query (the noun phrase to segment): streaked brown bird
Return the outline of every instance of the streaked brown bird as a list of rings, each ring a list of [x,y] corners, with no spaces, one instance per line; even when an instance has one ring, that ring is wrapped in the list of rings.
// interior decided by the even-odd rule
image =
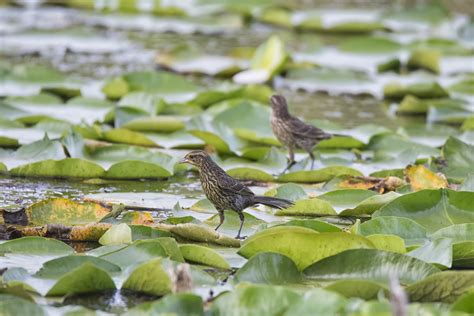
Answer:
[[[312,125],[310,125],[295,117],[289,113],[286,99],[280,95],[274,95],[269,99],[272,107],[271,122],[272,130],[277,138],[289,151],[289,163],[282,173],[284,173],[295,164],[294,153],[295,149],[300,148],[304,150],[308,153],[311,160],[311,169],[313,169],[315,158],[313,152],[314,147],[321,141],[332,137],[332,134],[326,133],[322,130]]]
[[[216,208],[219,214],[220,220],[220,224],[214,229],[216,230],[223,224],[225,217],[224,210],[231,210],[238,213],[240,220],[240,225],[236,239],[244,238],[240,236],[244,221],[244,217],[243,210],[254,205],[261,204],[271,207],[281,209],[291,206],[293,203],[288,200],[278,198],[263,196],[256,196],[249,188],[230,176],[212,160],[206,152],[199,150],[188,152],[181,162],[190,164],[195,166],[199,169],[201,185],[206,196],[213,204]]]

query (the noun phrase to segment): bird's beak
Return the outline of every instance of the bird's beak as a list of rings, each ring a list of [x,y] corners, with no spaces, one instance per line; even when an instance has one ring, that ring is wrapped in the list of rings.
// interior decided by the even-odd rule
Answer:
[[[182,164],[186,163],[190,163],[188,159],[186,158],[184,158],[180,160],[180,163],[184,163]]]

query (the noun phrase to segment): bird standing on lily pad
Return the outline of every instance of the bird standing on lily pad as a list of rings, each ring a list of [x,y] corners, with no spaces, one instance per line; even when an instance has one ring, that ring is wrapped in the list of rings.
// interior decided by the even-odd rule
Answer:
[[[278,140],[289,150],[289,163],[282,173],[284,173],[295,164],[294,152],[296,148],[300,148],[304,150],[308,153],[311,160],[311,169],[313,169],[315,157],[313,153],[313,149],[320,141],[328,139],[334,136],[312,125],[308,124],[293,116],[289,113],[286,99],[280,95],[273,95],[270,99],[272,109],[271,120],[271,124],[273,132]]]
[[[288,200],[273,197],[261,196],[257,196],[246,186],[237,180],[228,175],[225,171],[216,164],[206,152],[199,150],[188,152],[181,162],[190,164],[196,166],[199,171],[202,188],[206,196],[216,208],[219,214],[220,220],[220,224],[214,229],[217,230],[223,223],[225,218],[224,211],[231,210],[238,213],[240,220],[240,225],[236,239],[241,239],[245,237],[240,236],[244,221],[244,209],[258,204],[262,204],[274,208],[282,209],[290,206],[294,203]]]

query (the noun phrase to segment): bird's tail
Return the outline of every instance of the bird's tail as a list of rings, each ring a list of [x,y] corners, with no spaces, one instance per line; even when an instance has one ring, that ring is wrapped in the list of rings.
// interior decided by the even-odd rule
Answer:
[[[256,196],[255,199],[255,204],[261,204],[274,208],[282,209],[290,207],[294,203],[290,201],[285,199],[278,198],[265,196]]]
[[[351,137],[349,135],[339,134],[334,134],[336,133],[332,134],[334,133],[330,134],[332,138],[333,137],[335,136],[340,137]]]

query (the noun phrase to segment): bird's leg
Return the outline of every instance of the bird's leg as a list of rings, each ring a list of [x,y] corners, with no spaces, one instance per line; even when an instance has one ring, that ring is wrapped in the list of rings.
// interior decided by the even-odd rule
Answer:
[[[247,236],[240,236],[241,231],[243,227],[244,221],[245,219],[243,211],[239,212],[238,213],[240,220],[240,225],[237,236],[234,238],[239,239],[243,239]]]
[[[286,167],[280,174],[281,175],[285,173],[287,171],[296,163],[294,155],[294,150],[292,146],[290,146],[289,149],[289,161],[287,166]]]
[[[223,224],[225,218],[224,211],[222,210],[218,210],[218,214],[219,214],[220,221],[218,225],[215,229],[217,231],[219,227]]]
[[[309,170],[313,170],[314,167],[315,157],[312,151],[309,151],[308,153],[311,160],[311,169]]]

